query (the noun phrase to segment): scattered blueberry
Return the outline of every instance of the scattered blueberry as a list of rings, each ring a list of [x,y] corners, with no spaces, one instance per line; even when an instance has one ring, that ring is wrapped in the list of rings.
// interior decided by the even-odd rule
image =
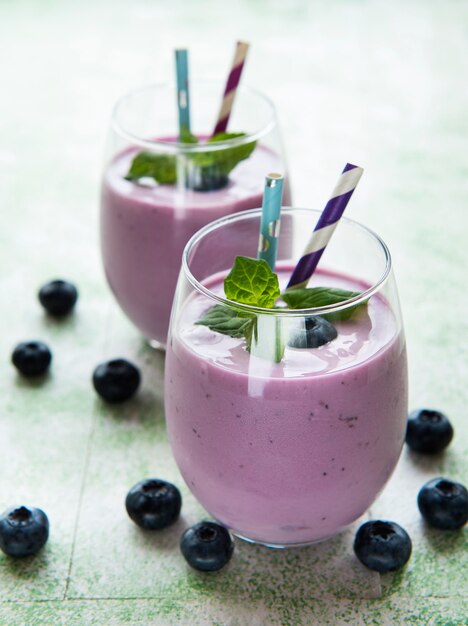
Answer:
[[[182,503],[180,492],[173,484],[159,479],[147,479],[139,482],[133,486],[127,494],[125,503],[128,514],[133,521],[142,528],[150,530],[163,529],[175,522],[179,515]]]
[[[49,535],[49,522],[45,513],[39,508],[21,506],[11,508],[4,511],[0,517],[0,549],[5,553],[14,557],[22,557],[31,555],[36,553],[43,547],[47,540]]]
[[[432,454],[440,452],[449,445],[453,437],[454,431],[452,426],[446,415],[436,410],[426,409],[418,409],[409,414],[407,425],[406,438],[406,442],[411,449],[419,453]]]
[[[443,530],[455,530],[462,527],[468,520],[468,490],[461,484],[442,477],[438,477],[427,482],[421,489],[418,494],[417,501],[420,512],[427,523],[432,527]]]
[[[94,387],[98,394],[106,401],[112,403],[118,403],[127,400],[134,395],[139,386],[141,378],[139,369],[135,365],[124,359],[117,359],[102,363],[95,368],[92,379]]]
[[[233,554],[234,546],[231,536],[227,529],[215,523],[205,521],[194,525],[186,530],[182,536],[180,542],[180,548],[189,565],[198,570],[205,571],[216,571],[220,569],[229,562]]]
[[[74,307],[78,297],[78,292],[74,284],[64,280],[53,280],[43,285],[38,292],[38,297],[41,304],[50,315],[59,317],[68,314]]]
[[[19,372],[25,376],[38,376],[44,374],[48,369],[52,359],[52,355],[47,345],[40,341],[21,342],[16,346],[12,354],[12,362]]]
[[[354,543],[354,551],[358,559],[367,567],[378,572],[383,573],[400,569],[409,560],[412,549],[411,539],[405,530],[395,522],[375,520],[364,523],[357,531]]]
[[[288,345],[293,348],[317,348],[333,340],[337,337],[337,332],[335,327],[323,317],[317,316],[311,316],[305,318],[303,327],[294,330],[289,338]]]

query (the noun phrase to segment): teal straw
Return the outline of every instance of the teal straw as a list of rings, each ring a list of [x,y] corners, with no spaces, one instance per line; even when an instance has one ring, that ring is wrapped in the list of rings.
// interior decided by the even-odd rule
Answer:
[[[282,174],[270,173],[265,177],[265,185],[262,206],[262,213],[258,251],[257,258],[265,260],[274,272],[277,252],[277,245],[280,227],[280,215],[284,180]]]
[[[188,51],[185,49],[175,49],[177,87],[177,99],[179,123],[179,142],[185,142],[190,134],[190,113],[189,94],[188,71]]]

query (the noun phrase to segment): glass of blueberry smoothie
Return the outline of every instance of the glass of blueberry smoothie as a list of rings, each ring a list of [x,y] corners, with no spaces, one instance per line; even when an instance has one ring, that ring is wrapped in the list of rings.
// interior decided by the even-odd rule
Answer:
[[[216,221],[194,234],[185,249],[169,330],[166,360],[165,401],[168,430],[173,453],[187,485],[207,511],[241,538],[270,546],[284,547],[317,542],[338,533],[364,513],[382,490],[397,464],[405,436],[407,409],[407,366],[404,334],[389,250],[378,236],[358,222],[343,218],[306,290],[286,290],[286,286],[319,212],[309,209],[283,208],[275,273],[264,263],[256,259],[261,210],[249,210]]]
[[[114,109],[102,183],[101,206],[101,251],[106,277],[117,302],[136,327],[157,347],[165,347],[171,307],[184,246],[195,232],[213,220],[243,210],[261,206],[263,175],[268,171],[285,171],[285,163],[274,107],[267,98],[253,90],[239,86],[229,123],[229,132],[213,135],[213,126],[223,88],[222,82],[194,81],[191,90],[192,125],[190,133],[180,141],[175,91],[171,84],[153,85],[133,91],[119,100]],[[290,204],[289,188],[286,183],[284,203]]]

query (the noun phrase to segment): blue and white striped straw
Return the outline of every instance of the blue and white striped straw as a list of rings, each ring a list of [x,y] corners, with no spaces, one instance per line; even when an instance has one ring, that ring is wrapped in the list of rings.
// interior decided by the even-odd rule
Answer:
[[[179,141],[184,142],[190,133],[190,112],[189,91],[188,68],[188,51],[185,49],[176,49],[175,52],[176,68],[177,90],[177,98],[179,125]]]
[[[322,255],[363,173],[363,168],[347,163],[337,183],[330,199],[322,212],[313,232],[312,236],[294,270],[287,287],[288,289],[306,287],[309,280],[315,270]]]
[[[271,173],[265,177],[265,185],[262,204],[262,212],[258,250],[257,258],[265,260],[273,271],[275,268],[278,238],[280,229],[280,217],[284,178],[281,174]]]

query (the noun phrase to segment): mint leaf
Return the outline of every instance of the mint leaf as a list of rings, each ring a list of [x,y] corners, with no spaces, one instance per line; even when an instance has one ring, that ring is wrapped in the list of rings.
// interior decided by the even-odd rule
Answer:
[[[256,141],[237,146],[206,152],[199,152],[188,156],[188,166],[187,179],[189,188],[199,191],[209,191],[223,188],[228,182],[228,175],[240,161],[247,159],[255,149]],[[130,181],[138,180],[144,177],[152,178],[160,184],[173,184],[177,181],[176,160],[174,155],[160,155],[144,151],[136,155],[132,162],[128,173],[125,178]],[[207,143],[223,142],[232,139],[246,136],[246,133],[220,133],[208,139]],[[199,140],[188,129],[183,128],[180,135],[181,143],[197,144]]]
[[[246,349],[257,357],[271,359],[280,362],[284,353],[285,346],[281,336],[280,321],[273,316],[265,315],[258,319],[256,315],[238,310],[231,306],[221,305],[215,305],[208,310],[196,324],[206,326],[213,331],[236,338],[244,336],[246,343]],[[238,256],[235,260],[232,270],[224,280],[224,288],[227,298],[235,302],[267,308],[272,308],[280,293],[277,275],[273,272],[266,261]],[[261,323],[261,342],[258,337],[260,321]]]
[[[236,302],[266,308],[272,308],[280,293],[278,278],[264,259],[257,260],[248,257],[238,256],[235,260],[233,267],[227,276],[224,281],[224,289],[227,298]]]
[[[290,309],[304,309],[338,304],[361,294],[360,293],[336,288],[324,287],[315,287],[313,288],[301,288],[288,290],[281,294],[281,297]],[[333,313],[322,315],[328,320],[345,320],[349,319],[357,309],[366,306],[367,302]]]
[[[234,338],[241,337],[245,337],[247,346],[247,350],[250,350],[252,339],[256,332],[256,316],[246,314],[224,305],[215,305],[209,309],[201,319],[196,322],[197,325],[207,326],[211,330]]]
[[[245,159],[249,158],[256,146],[256,142],[254,141],[237,146],[207,153],[203,155],[199,154],[199,156],[209,157],[210,162],[203,164],[210,166],[216,166],[220,174],[226,176],[231,172],[238,163]],[[246,136],[246,133],[227,133],[223,132],[215,135],[208,139],[208,143],[224,142],[229,140]]]
[[[198,138],[190,132],[190,130],[185,126],[183,126],[180,132],[179,136],[179,140],[181,143],[185,143],[194,144],[198,143]]]
[[[132,162],[128,173],[125,179],[131,181],[138,180],[145,177],[152,178],[160,184],[174,184],[177,178],[176,171],[176,164],[175,157],[171,155],[160,155],[145,151],[137,154]]]
[[[193,168],[191,174],[191,181],[190,185],[193,189],[203,191],[208,191],[220,189],[227,185],[228,181],[228,176],[239,162],[248,158],[251,154],[256,146],[256,142],[249,142],[243,145],[206,152],[199,152],[193,156]],[[207,143],[223,142],[235,138],[245,136],[245,133],[220,133],[208,139]]]

